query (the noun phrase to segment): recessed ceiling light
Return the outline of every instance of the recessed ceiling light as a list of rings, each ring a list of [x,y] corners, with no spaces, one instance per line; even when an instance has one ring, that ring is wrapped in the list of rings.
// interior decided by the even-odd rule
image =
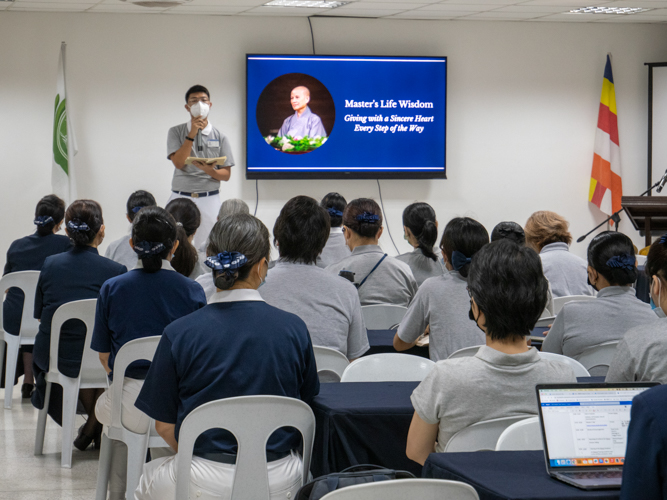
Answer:
[[[291,7],[314,8],[326,8],[333,9],[349,3],[351,2],[346,1],[313,0],[312,0],[273,0],[264,4],[265,6],[280,7]]]
[[[616,14],[627,15],[634,14],[651,10],[653,10],[648,8],[634,7],[614,7],[594,6],[589,7],[585,7],[577,9],[571,10],[568,12],[576,14]]]

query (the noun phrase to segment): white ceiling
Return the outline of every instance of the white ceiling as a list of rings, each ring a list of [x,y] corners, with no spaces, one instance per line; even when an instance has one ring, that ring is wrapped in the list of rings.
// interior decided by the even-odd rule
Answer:
[[[182,5],[168,8],[150,8],[137,6],[121,0],[16,0],[12,2],[0,0],[0,11],[39,11],[111,13],[159,13],[169,15],[180,14],[242,16],[333,16],[402,19],[439,20],[527,21],[584,22],[667,23],[667,0],[610,0],[402,0],[357,0],[335,9],[270,7],[262,5],[269,0],[191,0]],[[597,5],[624,7],[641,7],[653,10],[631,15],[585,14],[569,14],[570,9]]]

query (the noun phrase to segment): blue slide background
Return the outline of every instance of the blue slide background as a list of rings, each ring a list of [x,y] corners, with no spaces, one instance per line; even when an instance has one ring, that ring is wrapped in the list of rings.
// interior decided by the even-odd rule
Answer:
[[[343,170],[357,172],[407,172],[430,172],[436,175],[444,175],[445,165],[446,92],[446,58],[311,56],[247,55],[247,168],[249,172],[322,172]],[[256,108],[260,94],[272,80],[286,73],[303,73],[313,76],[325,85],[333,97],[336,109],[336,117],[333,129],[326,143],[316,150],[303,155],[290,155],[275,150],[266,143],[256,123]],[[411,123],[425,127],[423,132],[354,132],[355,124],[375,127],[376,122],[345,122],[345,115],[373,116],[377,114],[407,116],[434,116],[433,123]],[[386,101],[390,99],[431,102],[434,108],[345,108],[345,101]],[[258,60],[259,57],[276,57],[282,60]],[[397,122],[384,122],[380,125],[395,125]],[[409,62],[410,60],[439,62]]]

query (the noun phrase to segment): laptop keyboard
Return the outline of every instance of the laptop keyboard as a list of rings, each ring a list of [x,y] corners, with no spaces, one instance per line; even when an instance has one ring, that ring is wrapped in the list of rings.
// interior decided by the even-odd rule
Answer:
[[[563,476],[574,479],[599,479],[603,478],[610,479],[622,479],[622,470],[614,470],[612,471],[603,471],[569,472],[558,472]]]

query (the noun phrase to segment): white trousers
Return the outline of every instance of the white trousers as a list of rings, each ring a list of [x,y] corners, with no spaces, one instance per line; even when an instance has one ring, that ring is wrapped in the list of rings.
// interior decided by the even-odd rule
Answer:
[[[192,462],[189,498],[195,498],[199,500],[230,500],[235,470],[235,465],[224,464],[204,459],[194,456]],[[135,500],[175,500],[175,485],[177,456],[153,460],[145,465],[138,489],[135,493]],[[301,479],[303,464],[300,456],[293,451],[292,454],[282,459],[268,463],[268,475],[270,494],[270,500],[286,500],[293,499],[301,485]]]
[[[193,245],[199,250],[206,245],[209,234],[215,223],[222,203],[219,195],[214,195],[205,197],[195,198],[177,194],[172,192],[168,202],[178,198],[186,198],[191,200],[196,204],[200,211],[201,217],[201,223],[194,237]]]

